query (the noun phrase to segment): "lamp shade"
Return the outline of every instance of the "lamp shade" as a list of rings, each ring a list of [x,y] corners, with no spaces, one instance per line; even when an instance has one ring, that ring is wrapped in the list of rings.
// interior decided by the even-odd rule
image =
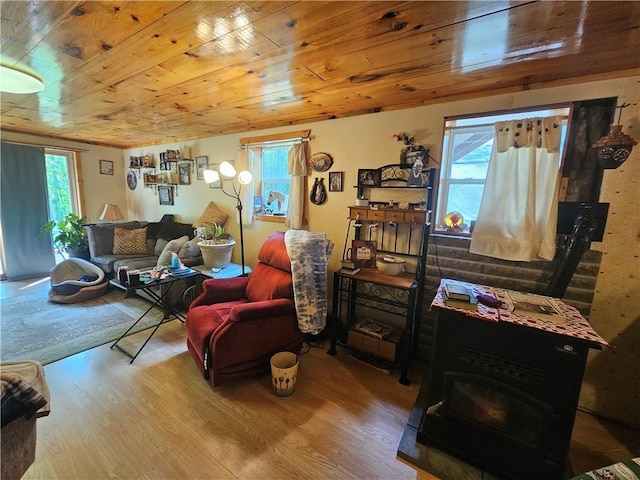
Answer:
[[[205,182],[209,184],[212,183],[219,181],[220,177],[219,173],[217,171],[213,170],[204,170],[203,173],[204,178]]]
[[[44,89],[44,84],[40,78],[34,74],[16,67],[10,65],[0,64],[0,92],[19,94],[27,94],[36,93]]]
[[[246,170],[244,170],[238,173],[238,182],[242,185],[248,185],[252,180],[252,173]]]
[[[236,170],[231,163],[227,161],[223,161],[220,165],[220,172],[223,176],[231,178],[235,177],[236,173]]]
[[[117,204],[112,204],[106,203],[99,219],[103,221],[114,221],[121,220],[124,218]]]

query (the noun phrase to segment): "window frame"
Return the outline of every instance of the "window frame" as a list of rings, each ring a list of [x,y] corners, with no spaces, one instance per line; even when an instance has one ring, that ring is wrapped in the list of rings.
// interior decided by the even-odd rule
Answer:
[[[437,200],[433,230],[436,234],[460,236],[471,236],[470,223],[462,230],[448,230],[443,225],[445,216],[448,212],[449,198],[452,185],[483,185],[483,190],[487,179],[475,179],[471,178],[459,179],[450,179],[454,161],[451,147],[455,145],[448,132],[454,130],[467,130],[478,127],[493,127],[496,122],[515,118],[558,115],[562,117],[563,123],[560,158],[558,169],[560,176],[564,165],[564,156],[566,152],[566,143],[569,135],[570,121],[572,113],[572,104],[565,104],[534,106],[516,110],[489,112],[448,117],[444,117],[443,129],[441,166],[438,185]],[[448,125],[451,121],[454,125]]]
[[[296,138],[291,140],[282,140],[275,142],[270,142],[260,146],[260,165],[259,169],[260,173],[259,183],[259,191],[262,202],[261,202],[263,209],[266,204],[266,198],[267,196],[265,188],[264,163],[264,153],[266,150],[283,149],[287,149],[287,158],[290,150],[296,142]],[[285,223],[286,219],[286,211],[284,215],[278,215],[266,213],[256,214],[254,212],[254,220],[263,221],[278,223]],[[291,175],[287,175],[287,178],[268,178],[269,182],[274,182],[288,183],[289,187],[291,186]]]

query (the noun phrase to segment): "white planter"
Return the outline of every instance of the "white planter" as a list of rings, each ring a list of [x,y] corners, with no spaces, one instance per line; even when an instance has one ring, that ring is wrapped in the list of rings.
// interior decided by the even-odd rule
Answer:
[[[236,242],[232,239],[223,244],[211,244],[200,242],[196,245],[201,249],[204,265],[208,268],[223,268],[230,264],[233,247]]]

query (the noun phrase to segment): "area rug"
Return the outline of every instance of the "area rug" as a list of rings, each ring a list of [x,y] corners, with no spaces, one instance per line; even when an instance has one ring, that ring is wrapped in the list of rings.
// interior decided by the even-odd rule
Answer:
[[[3,300],[0,306],[0,328],[1,344],[0,357],[1,361],[34,360],[47,364],[106,343],[114,341],[150,307],[149,303],[137,297],[125,298],[125,292],[115,289],[101,297],[81,303],[63,305],[48,302],[48,292],[25,295]],[[156,324],[162,318],[162,312],[154,307],[143,319],[130,334],[140,331]]]

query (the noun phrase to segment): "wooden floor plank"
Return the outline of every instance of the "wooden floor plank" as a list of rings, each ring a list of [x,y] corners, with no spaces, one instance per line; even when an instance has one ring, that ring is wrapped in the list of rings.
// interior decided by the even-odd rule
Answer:
[[[432,480],[437,478],[396,456],[396,452],[426,367],[415,363],[410,369],[411,386],[398,384],[399,371],[386,374],[353,359],[341,348],[335,358],[326,354],[328,343],[322,348],[313,348],[301,357],[296,392],[289,398],[278,398],[271,392],[270,375],[247,379],[213,389],[200,375],[186,350],[184,326],[175,320],[162,326],[131,366],[125,355],[104,345],[45,366],[45,373],[51,393],[51,415],[38,420],[38,442],[35,462],[23,479],[289,479],[294,478],[327,479],[405,479]],[[640,432],[578,411],[571,446],[570,460],[575,471],[585,471],[639,454]],[[149,333],[140,332],[121,341],[125,348],[136,349]],[[1,281],[0,298],[12,296],[3,289],[18,291]]]

